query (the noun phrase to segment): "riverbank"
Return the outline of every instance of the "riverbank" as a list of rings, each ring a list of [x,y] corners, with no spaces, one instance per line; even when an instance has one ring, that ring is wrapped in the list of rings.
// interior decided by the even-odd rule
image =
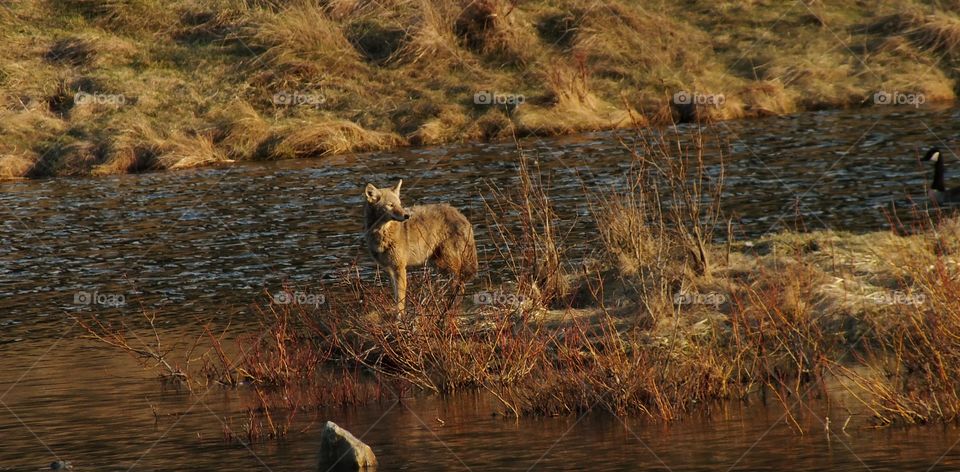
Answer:
[[[786,415],[803,402],[826,399],[862,413],[854,428],[952,421],[960,412],[954,365],[960,349],[953,334],[960,326],[960,299],[956,296],[960,274],[960,220],[953,219],[912,234],[884,232],[862,234],[828,231],[805,233],[784,232],[724,247],[710,247],[716,258],[708,275],[681,269],[676,259],[662,264],[624,264],[621,254],[568,277],[568,291],[544,305],[541,291],[518,285],[486,287],[465,304],[464,312],[441,305],[446,293],[425,282],[417,300],[417,318],[395,326],[382,310],[339,308],[321,331],[327,336],[321,346],[339,351],[384,379],[407,382],[418,389],[439,393],[471,389],[487,390],[500,400],[507,416],[567,415],[596,409],[622,416],[637,416],[668,421],[707,411],[716,400],[747,400],[761,396],[781,404]],[[378,294],[366,292],[363,297],[378,301]]]
[[[730,119],[859,106],[916,106],[954,99],[960,18],[913,1],[856,5],[835,1],[785,6],[773,3],[640,6],[620,1],[586,8],[574,2],[516,4],[491,0],[453,5],[428,1],[370,5],[362,2],[294,2],[282,4],[226,0],[209,2],[140,0],[130,3],[76,1],[19,3],[0,11],[0,29],[10,44],[0,55],[0,178],[114,174],[195,167],[235,161],[287,159],[462,141],[496,140],[518,135],[548,135],[633,126],[633,118],[650,124],[697,119]]]

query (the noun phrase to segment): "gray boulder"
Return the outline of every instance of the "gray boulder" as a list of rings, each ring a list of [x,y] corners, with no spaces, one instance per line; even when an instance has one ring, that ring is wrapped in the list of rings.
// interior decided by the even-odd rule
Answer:
[[[327,421],[321,435],[319,471],[347,471],[368,470],[376,468],[377,462],[374,453],[370,447],[355,437],[349,432],[331,421]]]

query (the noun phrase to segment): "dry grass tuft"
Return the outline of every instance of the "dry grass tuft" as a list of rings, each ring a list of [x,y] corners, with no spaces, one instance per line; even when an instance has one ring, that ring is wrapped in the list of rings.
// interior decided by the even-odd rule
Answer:
[[[245,101],[237,101],[221,109],[215,110],[212,115],[216,128],[215,143],[223,148],[228,157],[238,160],[250,160],[256,158],[261,149],[261,145],[267,141],[271,134],[270,123],[260,115],[254,107]]]
[[[0,155],[0,178],[7,179],[14,179],[26,177],[31,168],[33,167],[38,157],[35,153],[27,151],[19,154],[6,154]]]
[[[462,45],[469,50],[494,59],[499,59],[503,64],[523,65],[533,60],[538,52],[536,47],[537,39],[516,2],[507,2],[500,0],[467,1],[454,22],[454,32],[461,40]]]
[[[436,117],[428,120],[420,126],[408,138],[412,145],[433,145],[452,141],[467,132],[466,128],[471,124],[471,120],[463,108],[457,105],[447,105],[442,108]],[[470,139],[480,139],[486,136],[481,132],[474,136],[469,136]]]
[[[454,31],[452,18],[455,14],[455,10],[450,3],[428,0],[418,0],[418,14],[412,21],[413,25],[407,33],[407,41],[397,50],[396,60],[406,64],[415,65],[426,64],[427,66],[453,64],[462,64],[465,60],[462,52],[459,48],[456,35]]]
[[[945,12],[939,12],[913,21],[914,26],[905,33],[922,48],[934,50],[941,53],[955,55],[960,45],[960,18]]]
[[[1,173],[7,178],[31,177],[39,174],[38,170],[42,170],[40,159],[42,155],[49,154],[49,144],[55,142],[60,134],[64,132],[64,122],[45,109],[38,107],[30,109],[15,111],[0,110],[0,133],[5,137],[0,144],[0,156],[2,156],[3,169]],[[38,134],[37,130],[44,130]]]
[[[177,134],[166,140],[163,154],[157,160],[160,167],[173,170],[196,167],[228,162],[232,162],[226,156],[223,151],[215,146],[211,138],[204,136],[194,136],[182,134]]]
[[[613,257],[612,263],[625,275],[635,275],[644,267],[652,264],[665,248],[667,241],[663,234],[658,234],[652,227],[648,216],[652,211],[646,207],[651,203],[642,197],[638,187],[639,183],[638,179],[631,179],[635,186],[622,193],[615,190],[609,195],[601,196],[601,201],[597,203],[594,213],[597,222],[600,238],[604,245],[604,254]]]
[[[264,49],[263,58],[287,76],[281,79],[295,82],[309,81],[322,76],[326,72],[330,70],[344,71],[349,69],[353,63],[359,60],[359,55],[345,35],[339,23],[330,18],[322,6],[303,0],[287,3],[282,10],[276,13],[260,12],[252,23],[246,26],[244,32],[246,38],[254,47]],[[282,87],[289,84],[280,83],[274,85]]]
[[[797,98],[795,94],[788,91],[781,82],[775,80],[754,83],[745,87],[741,95],[744,100],[745,113],[761,116],[777,115],[793,113],[797,111]]]
[[[283,133],[281,137],[275,137],[279,140],[270,151],[270,155],[282,158],[317,157],[326,155],[353,152],[362,152],[389,149],[406,144],[405,140],[394,134],[367,130],[352,122],[343,120],[320,121],[293,125],[290,131]]]
[[[538,135],[565,134],[577,129],[595,130],[610,129],[631,126],[629,112],[619,109],[600,99],[589,90],[589,74],[584,64],[580,63],[576,68],[555,64],[549,65],[543,74],[547,92],[540,101],[545,101],[547,105],[539,105],[535,103],[525,104],[518,108],[515,113],[519,133]]]

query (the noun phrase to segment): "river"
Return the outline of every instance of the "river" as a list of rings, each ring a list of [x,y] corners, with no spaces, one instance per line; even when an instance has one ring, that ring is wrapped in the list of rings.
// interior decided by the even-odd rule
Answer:
[[[163,388],[155,375],[127,357],[86,340],[68,315],[97,313],[105,321],[121,321],[145,309],[158,312],[157,326],[166,334],[193,333],[202,321],[233,322],[235,331],[252,327],[250,309],[285,282],[321,286],[354,261],[371,268],[359,244],[362,187],[367,181],[384,186],[402,178],[405,203],[451,202],[475,223],[483,262],[494,279],[498,272],[484,204],[494,189],[517,186],[515,143],[462,144],[294,161],[251,163],[174,172],[0,183],[0,470],[41,470],[57,459],[71,461],[78,470],[313,470],[320,424],[330,418],[371,443],[386,470],[588,469],[593,470],[824,470],[956,470],[960,465],[960,431],[954,427],[837,430],[850,414],[833,404],[797,405],[794,411],[806,432],[802,435],[786,422],[780,405],[718,404],[707,414],[666,425],[633,418],[623,421],[601,411],[578,417],[506,419],[496,414],[499,404],[484,395],[464,394],[453,398],[419,397],[349,409],[322,410],[302,419],[286,439],[248,446],[223,442],[223,421],[243,409],[243,391],[214,389],[201,397]],[[929,146],[952,147],[960,127],[959,110],[945,107],[876,107],[713,124],[706,129],[727,153],[724,206],[740,239],[791,228],[868,231],[888,229],[892,210],[907,218],[912,204],[921,203],[931,171],[916,160]],[[523,139],[522,146],[539,164],[563,221],[571,221],[566,242],[573,247],[590,248],[596,237],[582,188],[602,189],[619,185],[632,160],[611,131],[563,137]],[[708,154],[708,168],[715,173],[720,164],[716,152]],[[834,432],[825,434],[822,420],[833,415]],[[96,303],[123,300],[123,306]]]

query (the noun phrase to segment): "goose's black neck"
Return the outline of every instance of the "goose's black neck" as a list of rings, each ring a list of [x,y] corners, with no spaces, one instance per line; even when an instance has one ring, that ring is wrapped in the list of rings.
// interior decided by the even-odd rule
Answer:
[[[931,188],[942,192],[946,191],[944,180],[944,156],[942,155],[935,161],[935,169],[933,178],[933,182]]]

